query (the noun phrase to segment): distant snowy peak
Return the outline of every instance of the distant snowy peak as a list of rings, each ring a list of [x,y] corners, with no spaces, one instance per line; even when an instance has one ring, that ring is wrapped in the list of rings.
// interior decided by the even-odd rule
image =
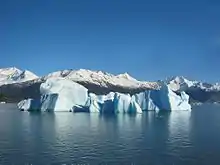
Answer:
[[[94,77],[98,78],[99,77],[113,76],[113,75],[100,71],[94,71],[83,69],[76,70],[68,69],[66,70],[59,71],[53,72],[44,77],[47,78],[45,79],[52,77],[63,77],[67,78],[74,79],[74,78],[78,80],[78,79],[83,78],[87,78]]]
[[[184,91],[188,88],[189,88],[193,86],[198,82],[194,81],[191,81],[182,76],[177,76],[175,77],[167,78],[165,81],[169,86],[172,90],[177,91]]]
[[[115,86],[129,88],[137,88],[152,89],[156,89],[158,88],[158,84],[155,82],[143,82],[139,81],[132,77],[127,73],[116,75],[111,74],[106,72],[99,71],[95,71],[83,69],[78,69],[80,70],[64,70],[51,73],[43,78],[46,79],[47,79],[51,77],[64,77],[68,79],[72,80],[76,82],[82,82],[96,85],[98,86],[107,88],[111,86]]]
[[[197,88],[207,91],[220,91],[220,84],[216,83],[217,84],[212,84],[196,81],[189,80],[186,78],[182,76],[177,76],[175,77],[169,78],[165,81],[172,90],[177,91],[185,91],[191,88]]]
[[[133,81],[138,81],[136,79],[132,77],[126,72],[127,73],[117,75],[116,77],[119,78],[121,78]]]
[[[23,72],[25,75],[27,79],[31,80],[39,78],[37,75],[27,70],[24,70]]]
[[[15,83],[23,82],[36,79],[39,77],[37,76],[33,73],[29,71],[25,70],[23,71],[17,68],[13,67],[9,68],[4,68],[0,69],[0,85]]]
[[[213,86],[214,89],[218,91],[220,91],[220,84],[219,83],[215,83]]]
[[[20,71],[20,70],[14,67],[11,67],[7,68],[1,68],[0,70],[0,74],[3,75],[9,75],[14,73]]]
[[[175,76],[177,77],[173,77],[170,81],[170,83],[175,83],[187,85],[188,87],[193,86],[196,82],[197,84],[197,81],[193,81],[189,80],[182,76]]]

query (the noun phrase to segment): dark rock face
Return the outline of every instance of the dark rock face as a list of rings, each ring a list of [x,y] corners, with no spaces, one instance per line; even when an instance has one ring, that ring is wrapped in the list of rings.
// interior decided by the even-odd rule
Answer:
[[[29,98],[40,98],[40,90],[39,90],[41,82],[34,83],[28,82],[30,83],[25,82],[23,83],[19,83],[3,85],[0,88],[0,94],[4,95],[7,99],[3,101],[10,102],[18,102],[24,99]]]
[[[194,103],[194,102],[209,103],[219,102],[220,100],[220,92],[218,91],[208,91],[198,88],[190,88],[186,91],[185,91],[190,97],[190,101]]]
[[[99,85],[83,82],[76,82],[82,85],[88,89],[88,91],[96,94],[99,95],[107,94],[111,92],[115,92],[126,93],[133,94],[141,92],[148,89],[149,88],[143,88],[145,87],[139,88],[128,88],[121,86],[114,86],[110,84],[109,83],[108,88],[97,86]]]

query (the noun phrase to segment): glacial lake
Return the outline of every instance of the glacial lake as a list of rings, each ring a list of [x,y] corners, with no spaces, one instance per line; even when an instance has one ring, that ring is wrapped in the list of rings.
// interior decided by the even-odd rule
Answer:
[[[106,115],[82,113],[61,112],[53,113],[35,113],[21,112],[17,110],[15,104],[0,104],[0,164],[24,164],[28,165],[53,164],[71,164],[92,165],[100,164],[143,165],[187,165],[209,165],[220,164],[220,105],[203,105],[193,107],[192,112],[182,111],[161,114],[157,117],[154,112],[147,112],[142,114],[132,115],[125,114],[111,115]]]

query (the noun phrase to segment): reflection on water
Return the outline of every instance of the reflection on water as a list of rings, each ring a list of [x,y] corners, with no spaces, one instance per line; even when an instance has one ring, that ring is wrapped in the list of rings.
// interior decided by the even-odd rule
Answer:
[[[148,112],[141,114],[132,115],[126,114],[119,114],[115,115],[92,113],[94,114],[82,113],[32,113],[15,111],[14,109],[0,108],[0,164],[9,164],[13,163],[22,164],[49,164],[53,163],[58,164],[82,163],[97,164],[101,163],[116,164],[129,164],[133,163],[138,164],[206,164],[219,164],[220,142],[220,121],[220,112],[218,108],[209,106],[204,108],[194,108],[193,112],[183,111],[165,112],[158,115],[154,112]]]
[[[180,113],[177,112],[177,111],[173,111],[175,112],[169,113],[169,114],[168,120],[169,138],[171,141],[174,140],[185,139],[183,140],[189,139],[190,125],[190,120],[191,112],[189,111],[183,111]]]

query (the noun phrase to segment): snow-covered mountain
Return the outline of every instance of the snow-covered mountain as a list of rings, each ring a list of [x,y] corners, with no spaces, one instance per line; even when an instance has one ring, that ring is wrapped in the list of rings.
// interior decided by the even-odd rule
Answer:
[[[39,77],[37,76],[33,73],[27,70],[25,70],[23,71],[14,67],[10,67],[12,68],[4,68],[0,69],[0,86],[2,85],[16,83],[24,82],[36,79]]]
[[[184,91],[189,95],[192,100],[200,102],[216,102],[220,101],[220,84],[210,84],[208,83],[190,80],[182,76],[179,76],[168,78],[165,80],[155,82],[139,81],[131,76],[127,73],[116,75],[111,74],[106,72],[98,71],[93,71],[84,69],[74,70],[71,69],[53,72],[43,77],[39,77],[29,71],[22,71],[18,69],[13,67],[14,68],[6,68],[0,69],[0,94],[2,94],[13,100],[19,101],[27,97],[32,98],[38,97],[40,94],[39,90],[38,90],[41,83],[52,77],[63,77],[71,80],[80,84],[84,86],[91,92],[98,94],[106,94],[110,92],[114,92],[127,93],[133,94],[141,92],[148,89],[160,89],[160,82],[166,83],[173,91],[177,92]]]
[[[51,77],[64,77],[73,81],[84,84],[90,84],[101,87],[106,88],[112,87],[112,86],[131,89],[158,89],[159,87],[158,82],[139,81],[134,78],[127,73],[116,75],[111,74],[106,72],[99,71],[85,70],[87,69],[72,70],[72,69],[53,72],[43,77],[39,77],[33,73],[27,70],[23,71],[14,67],[6,68],[0,69],[0,86],[3,85],[9,84],[26,82],[32,80],[34,80],[30,82],[33,83],[44,81]],[[162,81],[169,85],[170,88],[174,91],[185,91],[191,88],[198,88],[202,90],[209,91],[220,91],[220,84],[216,83],[217,84],[211,84],[188,79],[182,76],[177,76],[175,77],[167,78],[166,80]]]
[[[172,90],[177,92],[184,91],[190,96],[190,99],[193,104],[193,102],[198,103],[203,103],[207,102],[212,103],[220,102],[220,84],[216,83],[217,84],[213,84],[202,82],[190,80],[182,76],[176,76],[178,77],[174,77],[170,78],[165,81]]]
[[[127,73],[116,75],[111,74],[106,72],[98,71],[93,71],[84,69],[80,69],[78,70],[66,70],[54,72],[44,77],[45,80],[51,77],[64,77],[73,81],[76,82],[84,84],[90,84],[102,87],[103,88],[108,88],[113,86],[118,87],[120,87],[132,89],[140,89],[138,88],[145,89],[154,89],[158,88],[158,83],[154,82],[151,82],[139,81],[132,77]]]
[[[203,90],[209,92],[214,91],[212,92],[216,91],[220,91],[220,84],[216,83],[217,84],[213,84],[202,82],[197,81],[193,80],[189,80],[186,78],[182,76],[175,76],[177,77],[172,77],[165,80],[165,81],[168,85],[173,91],[186,91],[190,89],[195,89],[195,88]]]

